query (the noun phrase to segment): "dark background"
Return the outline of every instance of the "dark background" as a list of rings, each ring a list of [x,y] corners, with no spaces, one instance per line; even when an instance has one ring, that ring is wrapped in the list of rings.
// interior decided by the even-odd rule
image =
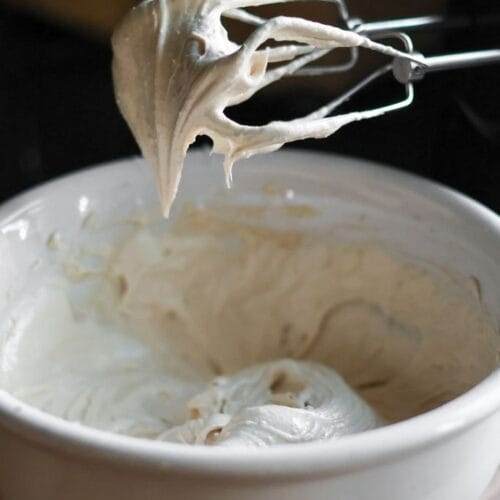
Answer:
[[[58,26],[26,12],[20,12],[0,3],[0,201],[42,181],[94,164],[139,153],[137,148],[114,103],[110,70],[111,56],[109,44]],[[293,146],[333,151],[377,160],[439,181],[462,191],[500,212],[500,65],[485,68],[430,76],[418,85],[416,103],[409,109],[377,120],[351,125],[327,140],[298,143]],[[304,86],[301,82],[285,91],[265,93],[233,113],[245,123],[263,122],[276,117],[291,118],[309,111],[330,98],[324,86]],[[443,53],[447,51],[500,47],[500,24],[492,27],[477,27],[445,33],[426,53]],[[350,105],[356,108],[378,105],[393,100],[402,89],[385,85],[381,82]],[[475,0],[467,7],[472,15],[500,13],[500,2]],[[449,13],[463,12],[462,2],[449,2]]]

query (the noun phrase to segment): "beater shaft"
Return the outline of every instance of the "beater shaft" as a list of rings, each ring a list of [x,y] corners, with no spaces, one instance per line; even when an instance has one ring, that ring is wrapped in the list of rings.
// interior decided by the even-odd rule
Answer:
[[[349,28],[366,35],[383,32],[394,31],[413,32],[431,30],[466,29],[467,28],[487,28],[496,26],[500,26],[500,15],[478,16],[472,16],[468,15],[458,16],[430,15],[425,16],[376,21],[364,23],[360,18],[350,18],[347,22]]]
[[[397,58],[394,63],[394,74],[398,81],[402,83],[406,83],[410,81],[418,81],[423,79],[425,75],[429,73],[450,70],[471,68],[495,63],[500,64],[500,49],[487,50],[427,57],[422,57],[422,61],[425,65],[419,65],[405,59]]]

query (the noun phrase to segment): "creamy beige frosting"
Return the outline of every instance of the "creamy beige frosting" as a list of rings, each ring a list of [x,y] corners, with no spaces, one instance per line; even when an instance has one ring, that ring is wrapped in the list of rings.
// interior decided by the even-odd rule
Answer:
[[[339,47],[362,47],[393,56],[405,56],[398,51],[377,43],[355,33],[299,18],[279,17],[271,19],[259,26],[241,46],[230,40],[221,20],[224,15],[245,19],[249,16],[241,8],[272,3],[277,0],[146,0],[130,12],[113,36],[114,59],[113,70],[117,101],[145,157],[155,167],[164,213],[168,214],[177,192],[187,149],[199,134],[212,138],[214,151],[224,155],[227,184],[231,183],[231,170],[235,161],[260,153],[278,150],[284,143],[309,138],[325,138],[350,122],[381,115],[384,109],[328,117],[335,105],[329,104],[309,115],[289,122],[276,121],[260,127],[240,125],[223,114],[226,108],[246,101],[261,89],[282,78],[292,74],[312,61]],[[261,48],[269,40],[292,43],[272,48]],[[268,68],[271,63],[285,63],[278,67]]]
[[[216,209],[191,209],[166,232],[142,225],[122,244],[89,263],[78,253],[73,262],[64,254],[65,274],[37,289],[16,306],[9,319],[9,334],[3,337],[0,352],[0,387],[41,409],[71,421],[132,436],[176,442],[238,446],[259,446],[333,438],[418,415],[458,396],[488,375],[497,366],[498,336],[483,310],[474,282],[417,264],[374,244],[335,241],[327,235],[270,227],[261,218],[280,213],[310,216],[315,210],[283,210],[288,207],[236,209],[222,206]]]
[[[343,380],[334,370],[316,363],[288,360],[282,360],[248,368],[233,376],[216,378],[204,392],[194,397],[188,404],[192,418],[183,425],[169,430],[158,438],[163,440],[193,444],[205,444],[231,446],[262,446],[330,439],[371,429],[382,425],[382,421],[375,413]]]

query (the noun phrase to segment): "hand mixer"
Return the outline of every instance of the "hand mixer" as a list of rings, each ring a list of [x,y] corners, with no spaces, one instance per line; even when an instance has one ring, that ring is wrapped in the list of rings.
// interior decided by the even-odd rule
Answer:
[[[412,39],[408,33],[429,29],[451,29],[500,24],[500,16],[492,16],[478,19],[471,16],[449,17],[438,15],[369,22],[365,22],[351,15],[344,0],[322,0],[333,4],[338,9],[341,28],[353,31],[374,40],[387,40],[394,39],[401,42],[408,57],[397,57],[391,62],[377,69],[327,106],[329,112],[331,112],[374,81],[384,75],[392,72],[396,80],[405,86],[406,94],[404,100],[373,110],[387,112],[404,108],[412,104],[414,99],[414,83],[421,80],[429,73],[468,68],[491,64],[500,64],[500,48],[427,57],[415,51]],[[316,76],[343,72],[353,69],[359,61],[358,48],[350,48],[348,62],[327,66],[306,67],[288,76]],[[267,21],[265,19],[241,9],[236,9],[226,13],[226,16],[258,27]],[[320,111],[325,112],[325,107]]]

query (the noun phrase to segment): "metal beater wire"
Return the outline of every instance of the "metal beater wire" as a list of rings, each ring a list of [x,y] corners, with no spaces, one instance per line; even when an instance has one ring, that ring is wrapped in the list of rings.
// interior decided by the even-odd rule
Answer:
[[[340,106],[352,98],[356,94],[368,86],[376,80],[393,71],[394,67],[392,62],[376,70],[359,82],[353,87],[336,99],[309,115],[311,119],[321,118],[327,116]],[[303,68],[288,76],[320,76],[349,71],[355,67],[359,59],[359,51],[357,47],[349,49],[350,56],[348,62],[329,66],[311,66]],[[412,82],[406,82],[405,87],[406,94],[404,99],[392,104],[370,110],[375,116],[402,109],[411,105],[414,99],[414,87]],[[260,26],[268,20],[241,9],[234,9],[225,13],[226,17],[237,20],[253,26]],[[372,39],[388,39],[395,38],[401,41],[409,58],[413,56],[413,42],[409,36],[400,32],[384,32],[373,34]],[[338,9],[341,20],[347,28],[357,23],[351,18],[344,0],[322,0],[335,4]],[[316,49],[310,53],[323,57],[328,52],[323,49]]]

